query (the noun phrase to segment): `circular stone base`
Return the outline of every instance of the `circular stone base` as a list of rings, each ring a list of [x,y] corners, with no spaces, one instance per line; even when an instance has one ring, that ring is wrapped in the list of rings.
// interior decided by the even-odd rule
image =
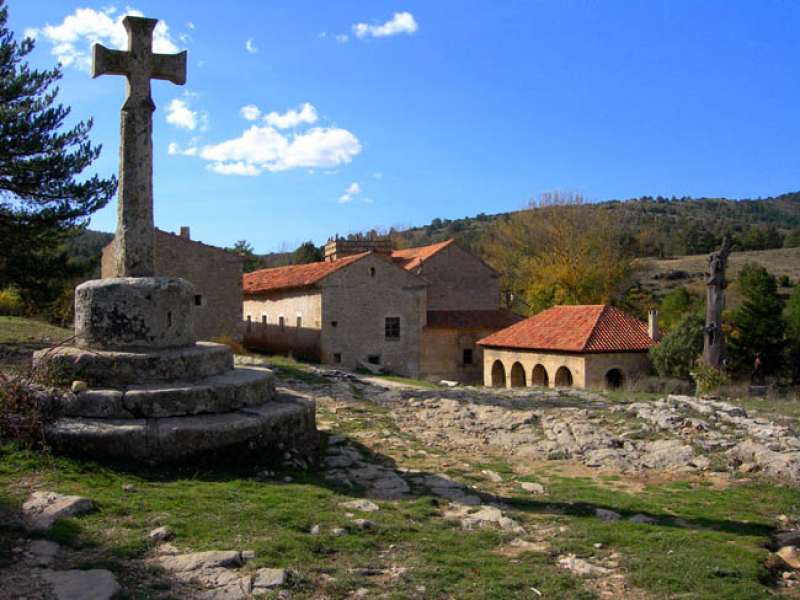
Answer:
[[[183,279],[166,277],[148,277],[144,278],[114,278],[88,281],[76,288],[75,297],[75,323],[76,343],[78,347],[112,350],[159,349],[183,347],[194,344],[193,317],[192,303],[194,292],[193,285]]]

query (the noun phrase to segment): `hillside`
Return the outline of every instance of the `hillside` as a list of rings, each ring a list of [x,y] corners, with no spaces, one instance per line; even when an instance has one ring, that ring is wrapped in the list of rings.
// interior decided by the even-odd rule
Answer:
[[[675,288],[686,287],[691,291],[701,295],[705,294],[705,286],[704,275],[707,268],[708,254],[698,254],[662,259],[644,259],[639,261],[640,271],[637,277],[640,287],[659,298]],[[800,282],[800,248],[754,251],[732,252],[729,258],[727,276],[732,285],[728,288],[727,303],[728,307],[736,306],[738,299],[738,290],[735,284],[739,272],[744,264],[748,262],[756,263],[766,268],[769,272],[778,277],[785,274],[795,286]],[[779,291],[788,294],[790,288],[783,288]]]

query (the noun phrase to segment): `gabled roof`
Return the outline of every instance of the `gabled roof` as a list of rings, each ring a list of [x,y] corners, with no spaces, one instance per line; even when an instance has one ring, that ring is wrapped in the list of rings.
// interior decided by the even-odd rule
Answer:
[[[454,243],[455,240],[451,239],[446,241],[425,246],[398,250],[394,250],[391,256],[393,261],[407,270],[412,270],[418,267],[425,261],[442,250]]]
[[[243,294],[251,294],[283,290],[298,289],[312,286],[330,274],[367,256],[369,252],[349,256],[333,261],[312,263],[264,269],[245,274],[243,278]]]
[[[439,329],[481,329],[498,330],[523,320],[520,316],[507,309],[498,309],[494,310],[435,310],[427,311],[427,327]]]
[[[645,351],[656,343],[648,336],[647,324],[616,308],[606,305],[562,305],[553,307],[478,341],[481,346],[583,353],[624,352]]]

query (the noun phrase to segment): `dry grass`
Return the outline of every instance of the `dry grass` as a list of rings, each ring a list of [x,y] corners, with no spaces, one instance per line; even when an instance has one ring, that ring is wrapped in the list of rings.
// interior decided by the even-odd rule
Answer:
[[[668,259],[641,259],[639,263],[642,269],[639,276],[642,286],[659,297],[676,288],[684,286],[693,291],[705,294],[704,274],[707,268],[708,254],[673,257]],[[729,258],[728,277],[731,282],[735,282],[743,265],[748,262],[753,262],[763,266],[775,276],[787,275],[794,284],[800,282],[800,248],[757,251],[733,252]],[[730,285],[727,306],[735,306],[738,299],[737,285]],[[689,278],[668,279],[663,276],[669,273],[683,271],[689,274]],[[782,292],[789,291],[782,288]]]

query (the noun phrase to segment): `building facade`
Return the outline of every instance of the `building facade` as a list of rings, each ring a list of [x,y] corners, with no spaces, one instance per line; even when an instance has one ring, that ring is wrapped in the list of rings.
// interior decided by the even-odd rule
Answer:
[[[483,371],[484,385],[495,387],[574,387],[582,389],[613,389],[625,387],[629,382],[648,373],[650,369],[648,349],[655,344],[655,314],[651,314],[651,326],[615,308],[604,304],[583,306],[556,306],[484,338],[478,342],[483,348]]]
[[[479,382],[481,378],[482,349],[475,343],[481,338],[520,319],[500,306],[497,274],[478,258],[451,242],[393,252],[387,240],[331,240],[325,248],[325,260],[318,263],[262,270],[244,276],[244,314],[247,323],[245,341],[248,346],[268,352],[291,352],[295,355],[354,369],[365,363],[379,365],[387,371],[409,376],[457,380],[463,382]]]
[[[195,336],[199,341],[227,337],[239,340],[242,334],[242,280],[243,260],[235,254],[219,248],[191,240],[189,227],[182,227],[179,235],[155,229],[155,271],[158,276],[180,277],[192,283],[195,288],[194,304],[195,308],[194,323]],[[101,278],[114,277],[113,264],[114,240],[102,250],[101,265]]]

